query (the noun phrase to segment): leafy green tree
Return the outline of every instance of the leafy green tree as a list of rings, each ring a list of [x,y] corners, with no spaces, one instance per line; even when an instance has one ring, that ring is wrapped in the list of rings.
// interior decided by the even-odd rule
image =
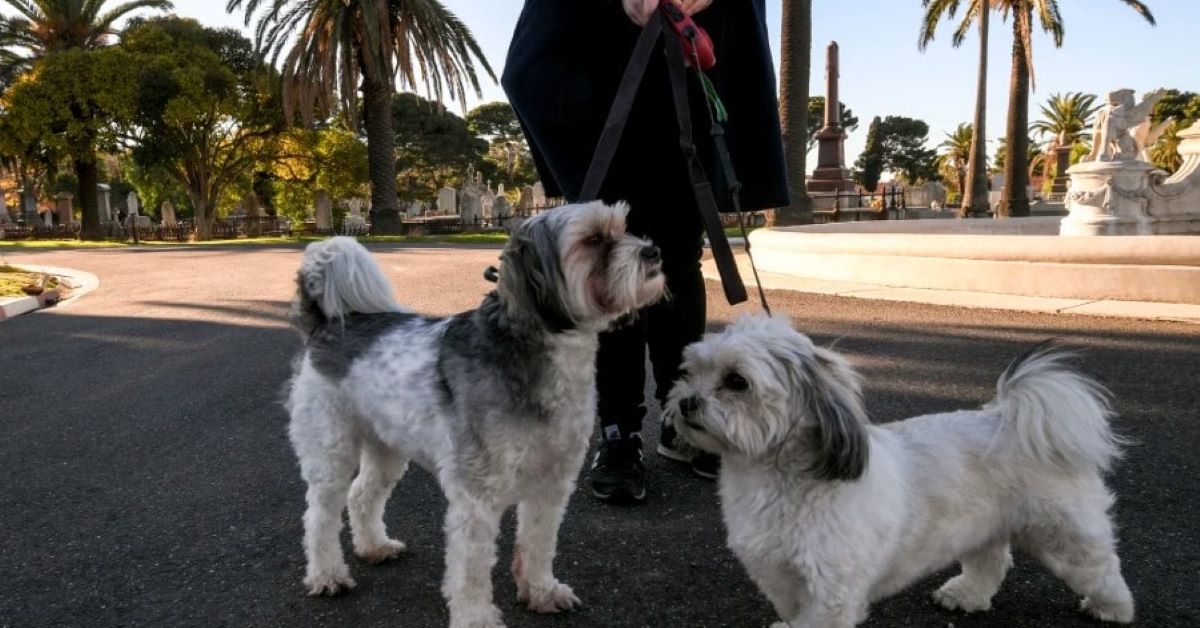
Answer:
[[[774,214],[776,223],[782,225],[812,223],[812,211],[806,185],[809,123],[808,106],[809,102],[812,29],[812,0],[782,0],[781,25],[780,109],[788,183],[791,203],[788,207],[778,208]]]
[[[2,0],[19,15],[0,18],[0,88],[5,88],[30,71],[41,61],[59,53],[96,50],[106,46],[115,32],[114,23],[140,9],[171,9],[173,4],[167,0],[129,0],[107,10],[108,0]],[[97,195],[98,171],[96,160],[96,147],[101,138],[98,129],[104,112],[96,107],[104,97],[92,97],[86,93],[72,92],[81,95],[79,100],[68,103],[68,110],[77,118],[59,125],[72,127],[67,148],[80,188],[76,196],[82,207],[82,236],[86,239],[101,239],[103,234],[99,219]],[[59,71],[66,65],[74,65],[78,69],[92,57],[75,55],[71,60],[54,67]]]
[[[272,163],[271,173],[276,185],[275,193],[280,196],[280,213],[296,219],[304,219],[317,193],[329,194],[334,200],[362,196],[369,182],[366,145],[356,134],[337,124],[316,130],[293,128],[281,136],[279,150]]]
[[[944,151],[937,156],[936,165],[939,173],[957,195],[961,195],[966,187],[966,180],[968,172],[968,164],[971,154],[972,142],[974,135],[970,123],[960,123],[952,133],[946,133],[946,139],[938,146]]]
[[[257,60],[251,42],[232,29],[208,29],[193,20],[172,17],[145,21],[130,28],[125,34],[120,48],[131,56],[137,74],[131,83],[137,104],[132,114],[120,121],[134,160],[145,167],[160,167],[186,189],[195,220],[197,239],[209,239],[221,201],[235,188],[250,188],[255,167],[273,147],[273,137],[283,128],[272,73]]]
[[[508,187],[515,188],[532,183],[538,179],[532,157],[521,127],[511,106],[505,102],[492,102],[480,106],[467,113],[466,121],[471,132],[489,141],[490,146],[481,168],[484,175],[502,180]]]
[[[393,108],[395,135],[395,153],[402,197],[408,200],[431,199],[441,187],[459,182],[469,166],[478,166],[488,149],[488,142],[472,133],[466,121],[448,110],[439,103],[424,99],[414,94],[399,94],[395,97]]]
[[[855,180],[869,192],[874,192],[881,178],[885,165],[885,157],[882,144],[881,131],[882,122],[880,116],[875,116],[869,126],[864,150],[860,155],[855,164]]]
[[[74,49],[55,53],[35,62],[34,69],[18,78],[5,94],[5,110],[8,121],[9,141],[23,154],[39,154],[52,159],[65,158],[70,160],[78,186],[76,196],[82,209],[82,238],[101,239],[104,234],[99,218],[97,199],[98,170],[97,149],[110,150],[117,144],[110,122],[114,117],[126,115],[136,107],[132,90],[123,87],[137,83],[129,56],[111,48],[103,50]]]
[[[373,229],[382,232],[395,228],[399,219],[393,107],[397,76],[403,88],[425,87],[428,94],[439,96],[444,92],[463,103],[468,86],[476,95],[481,94],[476,68],[476,63],[494,80],[494,74],[469,29],[438,0],[227,0],[228,12],[244,8],[247,26],[258,12],[257,43],[276,62],[284,49],[290,47],[282,63],[284,109],[289,118],[298,110],[306,122],[335,110],[338,101],[353,127],[358,128],[358,94],[361,90],[370,169]]]
[[[1157,124],[1173,119],[1159,140],[1150,150],[1150,156],[1154,164],[1172,173],[1182,167],[1182,157],[1178,150],[1180,142],[1179,131],[1187,128],[1200,119],[1200,94],[1170,89],[1161,101],[1157,103],[1152,114],[1152,123]]]
[[[816,134],[824,127],[825,104],[825,96],[814,96],[809,98],[807,117],[809,130],[807,142],[807,147],[810,152],[816,145],[817,141]],[[858,129],[859,120],[843,102],[839,102],[839,125],[848,133]]]
[[[980,44],[972,135],[965,174],[960,192],[962,199],[959,212],[960,218],[989,209],[987,182],[986,115],[988,63],[988,46],[991,10],[997,5],[996,0],[967,0],[967,6],[962,19],[954,33],[951,44],[957,48],[962,44],[973,25],[978,24]],[[931,43],[942,20],[954,18],[963,0],[922,0],[925,11],[918,47],[923,51]]]
[[[925,147],[928,142],[929,127],[924,121],[900,116],[888,116],[880,121],[876,118],[869,129],[866,148],[856,163],[856,168],[862,172],[861,183],[870,191],[878,181],[878,175],[871,176],[882,163],[880,171],[887,170],[896,173],[905,180],[912,183],[937,178],[936,151]]]
[[[1077,92],[1071,92],[1064,94],[1052,94],[1047,103],[1041,106],[1042,119],[1032,124],[1030,129],[1044,138],[1059,138],[1064,145],[1071,145],[1081,141],[1091,141],[1092,117],[1101,107],[1095,104],[1096,95]]]

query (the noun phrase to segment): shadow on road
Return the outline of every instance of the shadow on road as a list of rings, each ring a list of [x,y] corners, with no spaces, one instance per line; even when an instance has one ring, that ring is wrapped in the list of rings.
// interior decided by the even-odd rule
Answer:
[[[389,527],[413,552],[393,565],[370,567],[350,561],[360,588],[342,599],[306,599],[300,585],[304,562],[300,545],[303,486],[286,439],[286,416],[278,401],[300,338],[281,324],[282,302],[270,302],[260,309],[218,305],[155,303],[156,307],[179,308],[179,319],[149,319],[41,314],[0,324],[0,430],[0,582],[0,625],[441,626],[447,621],[440,595],[443,500],[428,474],[415,469],[401,484],[387,510]],[[1084,368],[1115,389],[1120,410],[1119,429],[1136,442],[1113,477],[1125,572],[1138,601],[1141,626],[1192,626],[1200,614],[1194,592],[1200,540],[1194,521],[1200,484],[1194,449],[1200,438],[1200,346],[1187,328],[1098,325],[1091,329],[1071,323],[921,320],[920,310],[895,309],[895,320],[873,320],[841,305],[821,311],[779,297],[780,309],[796,312],[798,326],[850,356],[866,375],[868,403],[877,421],[976,405],[993,395],[995,379],[1011,357],[1050,334],[1083,351]],[[518,608],[507,572],[512,522],[508,517],[496,575],[497,598],[510,626],[764,626],[773,615],[727,549],[713,485],[692,478],[686,469],[647,455],[651,486],[647,505],[624,509],[597,505],[582,489],[573,501],[562,534],[558,570],[588,604],[580,613],[538,618]],[[971,617],[940,610],[927,597],[938,581],[933,578],[876,607],[868,626],[1094,626],[1076,612],[1076,597],[1036,566],[1020,559],[990,613]],[[212,317],[247,318],[246,324],[214,323]],[[716,318],[728,320],[730,312],[717,306]],[[649,426],[648,441],[655,444],[657,427]]]

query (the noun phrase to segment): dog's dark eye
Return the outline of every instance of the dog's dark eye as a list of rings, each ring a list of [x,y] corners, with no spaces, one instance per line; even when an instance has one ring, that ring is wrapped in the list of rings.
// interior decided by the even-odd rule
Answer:
[[[584,242],[586,245],[593,246],[598,246],[604,244],[606,240],[604,236],[600,234],[594,234],[586,239]]]
[[[747,390],[749,387],[749,383],[744,377],[737,373],[728,373],[725,377],[722,383],[722,387],[730,391],[739,392]]]

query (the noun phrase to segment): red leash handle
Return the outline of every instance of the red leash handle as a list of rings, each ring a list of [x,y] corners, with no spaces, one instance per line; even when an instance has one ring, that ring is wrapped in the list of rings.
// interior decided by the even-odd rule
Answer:
[[[715,50],[711,39],[705,30],[695,23],[691,17],[685,14],[677,0],[661,0],[659,7],[664,16],[683,46],[685,57],[688,61],[699,64],[699,70],[706,71],[712,68],[716,63]]]

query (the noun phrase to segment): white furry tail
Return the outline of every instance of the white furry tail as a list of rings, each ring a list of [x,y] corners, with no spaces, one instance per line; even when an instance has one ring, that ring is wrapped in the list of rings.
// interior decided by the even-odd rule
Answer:
[[[351,313],[375,313],[404,311],[395,300],[389,282],[369,252],[352,237],[339,236],[307,245],[297,279],[298,290],[292,305],[291,322],[306,335],[311,334],[315,328],[326,321],[342,319]]]
[[[1071,470],[1104,471],[1120,454],[1121,439],[1113,434],[1108,422],[1112,414],[1108,391],[1098,382],[1072,369],[1063,362],[1071,355],[1058,349],[1051,340],[1034,347],[1012,362],[998,380],[998,395],[993,405],[999,409],[1003,426],[997,447],[1016,447],[1015,452],[1024,462],[1038,466],[1051,466]]]

